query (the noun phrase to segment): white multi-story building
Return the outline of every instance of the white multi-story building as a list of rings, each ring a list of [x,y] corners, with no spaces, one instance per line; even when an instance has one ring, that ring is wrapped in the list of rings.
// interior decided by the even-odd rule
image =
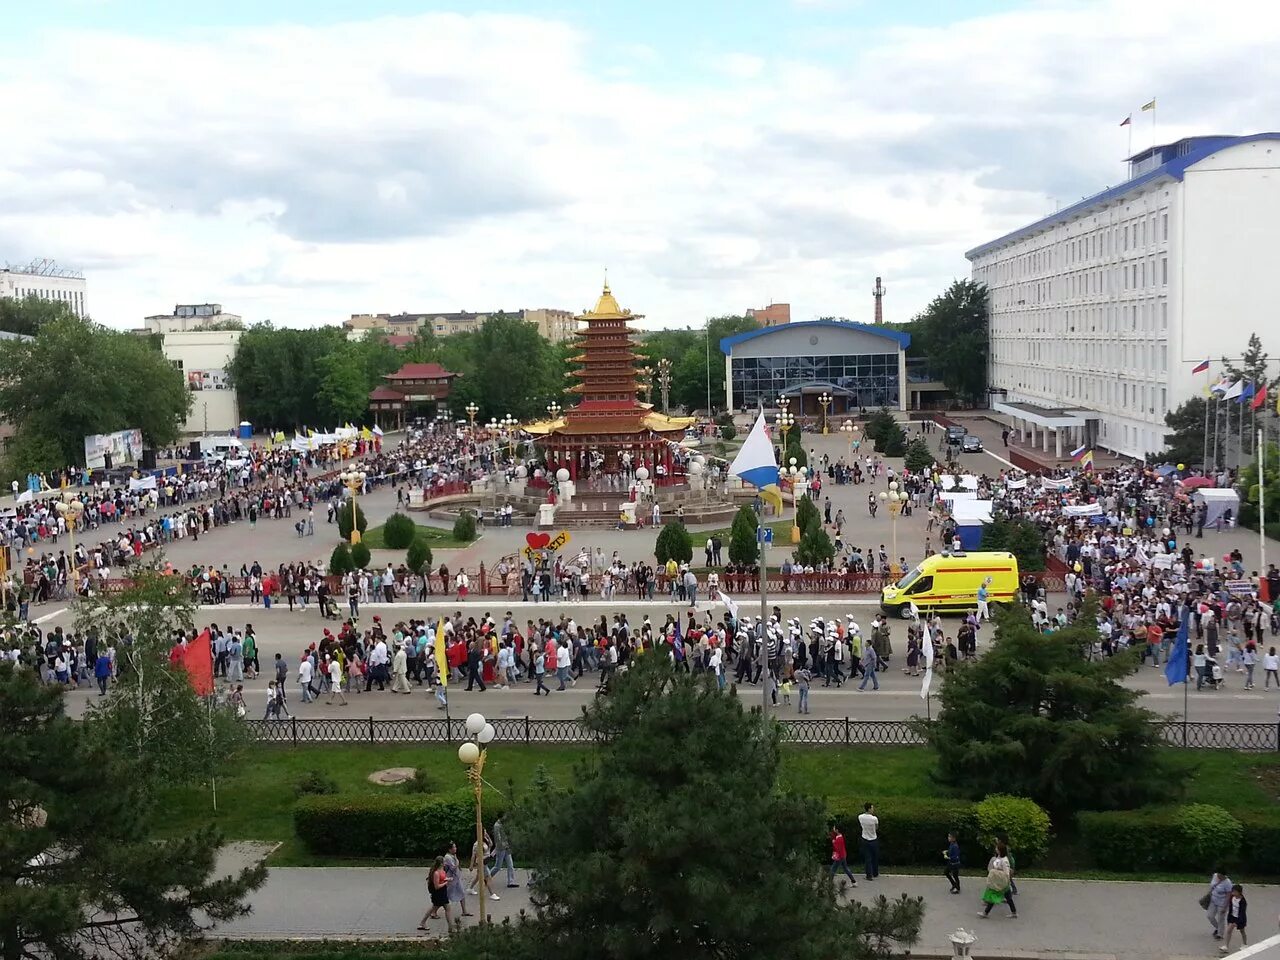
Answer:
[[[221,304],[207,303],[199,304],[176,305],[172,314],[154,315],[144,318],[144,327],[136,332],[151,334],[168,334],[203,330],[216,325],[240,324],[243,319],[238,315],[223,312]]]
[[[8,265],[0,268],[0,298],[20,299],[33,295],[46,299],[65,303],[80,318],[87,316],[85,303],[86,283],[83,273],[59,267],[53,260],[41,259],[24,266]]]
[[[195,329],[169,332],[163,335],[161,348],[163,355],[183,374],[194,402],[182,429],[185,434],[225,433],[236,428],[240,422],[237,394],[228,381],[228,370],[234,358],[243,331],[234,329],[218,330]]]
[[[1129,180],[968,252],[973,278],[990,288],[990,386],[1005,397],[992,407],[1014,418],[1016,427],[1061,455],[1065,444],[1097,446],[1138,458],[1163,448],[1165,413],[1199,392],[1222,372],[1220,358],[1239,358],[1252,331],[1269,341],[1280,291],[1280,132],[1245,136],[1192,137],[1146,150],[1130,158]],[[1192,370],[1208,358],[1210,371],[1193,375]]]

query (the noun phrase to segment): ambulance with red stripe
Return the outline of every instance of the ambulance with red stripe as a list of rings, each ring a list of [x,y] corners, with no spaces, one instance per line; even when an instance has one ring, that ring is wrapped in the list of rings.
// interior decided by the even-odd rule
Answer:
[[[912,603],[921,612],[966,612],[977,610],[980,590],[984,590],[989,609],[1012,604],[1015,600],[1019,589],[1019,574],[1016,558],[1009,552],[943,552],[929,557],[894,584],[887,585],[882,590],[881,607],[887,613],[910,619]]]

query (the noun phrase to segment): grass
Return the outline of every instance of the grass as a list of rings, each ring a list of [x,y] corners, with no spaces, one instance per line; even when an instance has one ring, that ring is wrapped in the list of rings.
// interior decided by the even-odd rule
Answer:
[[[726,527],[707,531],[695,531],[694,551],[696,556],[707,539],[718,537],[723,541],[726,554],[731,535],[731,527]],[[790,532],[793,525],[791,520],[778,520],[764,525],[773,531],[775,545],[790,544]]]
[[[369,784],[367,776],[378,769],[402,766],[417,768],[440,793],[465,786],[455,747],[441,745],[328,745],[262,746],[251,749],[218,784],[219,810],[213,813],[208,788],[186,787],[168,790],[160,799],[162,834],[180,836],[207,822],[219,825],[227,839],[281,843],[269,862],[276,866],[377,865],[367,860],[349,860],[311,855],[293,838],[294,783],[313,769],[334,778],[342,793],[384,794],[399,789]],[[931,752],[919,747],[797,748],[785,750],[781,778],[784,786],[819,797],[931,797],[946,792],[930,780]],[[1175,765],[1193,773],[1182,796],[1169,796],[1168,801],[1214,803],[1230,809],[1263,809],[1280,801],[1280,754],[1168,750]],[[572,781],[576,765],[590,758],[591,747],[505,745],[489,755],[485,779],[503,793],[523,790],[541,765],[559,783]],[[1033,875],[1067,875],[1099,879],[1186,879],[1185,875],[1114,873],[1093,869],[1089,857],[1069,835],[1055,838],[1050,859],[1057,867]]]
[[[417,524],[417,535],[425,538],[433,550],[440,549],[459,549],[469,546],[467,542],[456,540],[449,531]],[[393,549],[386,546],[384,535],[384,524],[367,529],[362,535],[362,542],[370,549]]]

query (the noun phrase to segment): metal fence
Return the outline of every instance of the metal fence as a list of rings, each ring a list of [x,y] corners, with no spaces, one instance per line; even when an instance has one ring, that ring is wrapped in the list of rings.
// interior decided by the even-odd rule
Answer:
[[[247,724],[258,741],[289,744],[336,743],[449,743],[466,739],[465,718],[378,719],[372,718],[315,719],[294,717],[282,720],[248,720]],[[915,721],[862,721],[846,718],[780,720],[785,742],[818,746],[868,745],[923,745],[926,741]],[[1280,751],[1280,723],[1222,723],[1156,721],[1161,736],[1169,745],[1194,749],[1255,751]],[[597,739],[575,719],[561,720],[538,719],[527,717],[492,719],[497,741],[528,744],[591,743]]]

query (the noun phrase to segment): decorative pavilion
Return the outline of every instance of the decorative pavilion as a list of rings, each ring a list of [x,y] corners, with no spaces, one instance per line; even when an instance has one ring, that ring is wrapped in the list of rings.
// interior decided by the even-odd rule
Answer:
[[[384,375],[385,384],[377,387],[369,393],[369,408],[374,414],[375,423],[381,426],[383,421],[382,413],[390,414],[390,422],[398,429],[403,428],[407,412],[414,404],[429,403],[441,403],[447,400],[450,392],[451,381],[459,375],[434,363],[406,363],[397,371]]]
[[[581,398],[556,419],[523,425],[544,450],[549,470],[567,469],[573,481],[645,466],[656,481],[672,480],[675,466],[670,444],[679,441],[695,418],[672,417],[656,412],[651,405],[637,400],[637,362],[646,358],[634,352],[636,344],[631,335],[639,332],[628,323],[641,317],[621,308],[606,283],[595,307],[574,318],[587,326],[575,333],[581,352],[569,360],[579,366],[565,374],[580,381],[564,391]]]

